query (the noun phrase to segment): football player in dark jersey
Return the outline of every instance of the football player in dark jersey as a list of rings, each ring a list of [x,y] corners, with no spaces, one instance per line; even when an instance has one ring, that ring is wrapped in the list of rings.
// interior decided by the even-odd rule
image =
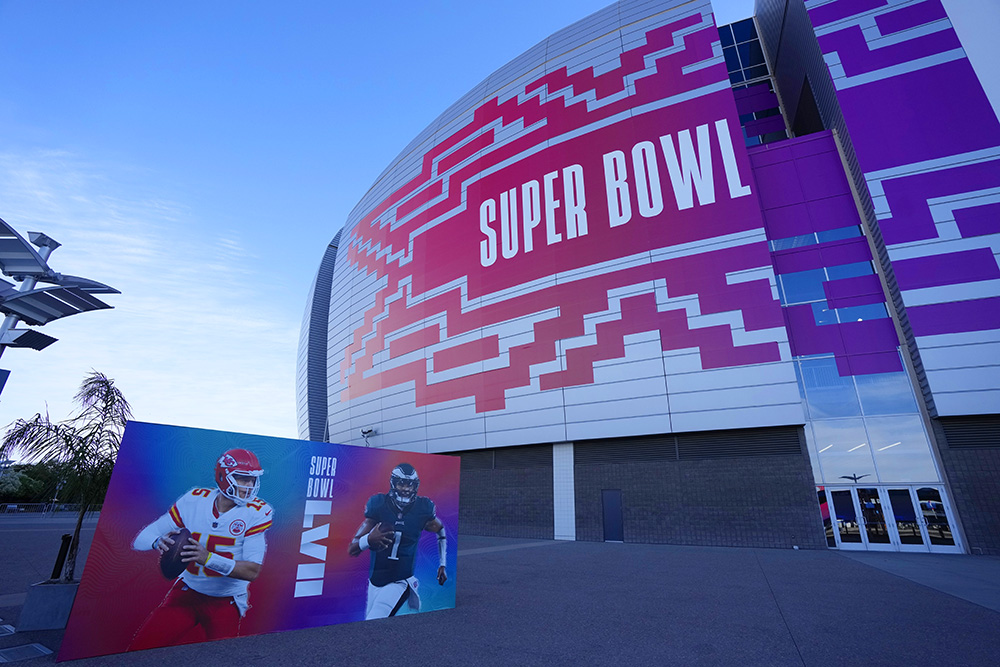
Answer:
[[[446,581],[446,530],[436,515],[434,503],[428,498],[417,495],[420,480],[414,467],[407,463],[400,463],[391,472],[389,493],[375,494],[367,502],[364,513],[365,518],[348,547],[350,556],[359,556],[364,550],[371,550],[371,563],[367,601],[366,619],[383,618],[396,615],[405,601],[413,611],[419,611],[420,601],[417,593],[418,581],[414,576],[414,563],[421,532],[426,531],[436,533],[440,563],[437,572],[438,584],[443,585]]]

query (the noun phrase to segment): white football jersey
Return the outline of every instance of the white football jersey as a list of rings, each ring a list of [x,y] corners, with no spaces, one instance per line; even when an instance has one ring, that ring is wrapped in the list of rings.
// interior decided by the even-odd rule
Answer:
[[[167,514],[175,526],[187,528],[195,539],[205,546],[207,550],[231,559],[262,563],[266,545],[264,533],[273,523],[273,508],[262,499],[258,498],[244,506],[238,505],[221,515],[216,510],[216,498],[220,493],[219,489],[195,488],[178,498]],[[249,582],[225,576],[192,562],[180,577],[192,590],[208,595],[237,597],[246,593]]]

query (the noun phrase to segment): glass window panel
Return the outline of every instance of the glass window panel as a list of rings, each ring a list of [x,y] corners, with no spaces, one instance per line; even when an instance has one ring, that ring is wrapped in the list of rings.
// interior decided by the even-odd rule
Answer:
[[[905,372],[896,372],[856,376],[855,380],[861,405],[865,415],[877,415],[911,413],[917,413],[917,406],[909,378]]]
[[[869,304],[836,309],[842,323],[888,318],[888,313],[883,303]]]
[[[772,251],[789,249],[798,247],[802,247],[815,244],[817,239],[814,233],[773,240],[771,242],[771,247]]]
[[[737,55],[735,46],[728,48],[724,48],[723,53],[727,67],[727,71],[734,72],[741,69],[741,67]]]
[[[908,484],[916,482],[940,481],[930,448],[929,442],[920,419],[917,415],[888,417],[870,417],[865,420],[870,440],[870,444],[878,469],[880,480],[884,483],[901,483]]]
[[[851,226],[818,232],[819,242],[825,242],[862,236],[860,227],[856,226]]]
[[[804,387],[806,392],[808,414],[812,419],[857,416],[862,414],[852,376],[844,377],[840,375],[834,358],[828,357],[812,360],[800,360]],[[862,438],[857,442],[864,442],[867,438]]]
[[[775,116],[780,113],[780,109],[776,107],[773,108],[755,112],[755,118],[760,119]]]
[[[745,137],[745,144],[747,147],[759,145],[761,142],[760,138],[755,136],[756,137]]]
[[[737,43],[741,42],[748,41],[757,37],[757,32],[752,17],[744,20],[731,24],[734,38]]]
[[[816,302],[811,304],[815,321],[817,325],[835,324],[838,323],[837,316],[837,311],[830,309],[826,301],[822,302]]]
[[[744,81],[744,77],[742,71],[737,71],[733,72],[729,72],[729,76],[731,83],[739,83]]]
[[[749,66],[750,52],[750,43],[738,44],[736,48],[742,68],[746,70]]]
[[[826,278],[823,268],[813,270],[782,274],[779,277],[785,297],[785,303],[790,304],[825,300],[825,294],[822,285]]]
[[[825,484],[854,483],[876,480],[875,471],[863,421],[859,419],[837,419],[833,420],[819,420],[811,422]]]
[[[749,43],[749,60],[743,63],[744,67],[748,66],[753,67],[767,64],[766,63],[762,47],[758,39]]]
[[[719,33],[721,42],[724,47],[733,45],[734,43],[733,37],[730,25],[726,25],[719,28]]]
[[[847,278],[873,274],[874,272],[871,262],[858,262],[854,263],[832,266],[827,266],[827,272],[831,280]]]
[[[759,78],[768,76],[768,68],[764,65],[750,67],[746,72],[746,76],[747,80]]]
[[[831,491],[832,499],[841,542],[856,543],[861,543],[860,528],[850,491],[844,490]]]
[[[890,489],[888,492],[897,530],[902,544],[921,545],[923,541],[912,500],[908,489]]]
[[[917,492],[923,518],[925,522],[931,543],[935,545],[954,545],[954,540],[943,504],[938,490],[933,488],[919,488]]]
[[[823,487],[818,487],[818,498],[821,514],[823,520],[826,537],[829,547],[836,547],[836,543],[833,530],[832,519],[830,513],[830,509],[827,502],[826,493]]]

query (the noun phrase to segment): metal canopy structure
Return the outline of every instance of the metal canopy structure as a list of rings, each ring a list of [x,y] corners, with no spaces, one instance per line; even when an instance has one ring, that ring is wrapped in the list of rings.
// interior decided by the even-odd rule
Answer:
[[[38,252],[4,221],[0,218],[0,271],[9,276],[15,277],[22,276],[34,276],[39,277],[49,271],[48,265]]]
[[[0,272],[21,284],[17,288],[13,283],[0,279],[0,311],[6,316],[0,328],[0,356],[7,347],[26,348],[40,350],[55,342],[55,338],[32,329],[16,329],[17,323],[22,321],[29,326],[42,326],[54,320],[84,312],[113,308],[93,294],[119,294],[118,290],[97,281],[55,272],[48,265],[49,255],[61,244],[41,232],[28,232],[28,241],[0,218]],[[38,288],[39,282],[48,284]]]

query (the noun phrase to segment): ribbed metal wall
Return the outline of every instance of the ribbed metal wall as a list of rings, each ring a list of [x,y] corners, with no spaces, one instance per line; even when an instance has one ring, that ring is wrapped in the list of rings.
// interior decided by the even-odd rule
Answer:
[[[669,460],[673,461],[765,456],[804,455],[805,451],[800,440],[801,430],[797,427],[728,430],[631,438],[622,438],[576,443],[574,453],[574,461],[579,465]]]
[[[300,340],[297,373],[297,399],[299,431],[300,438],[315,441],[326,441],[328,437],[327,423],[328,399],[327,354],[329,311],[331,295],[331,287],[341,232],[338,232],[325,251],[310,294],[310,300],[307,304]]]
[[[962,449],[1000,448],[1000,415],[982,415],[976,416],[949,417],[940,419],[941,430],[950,449]]]

